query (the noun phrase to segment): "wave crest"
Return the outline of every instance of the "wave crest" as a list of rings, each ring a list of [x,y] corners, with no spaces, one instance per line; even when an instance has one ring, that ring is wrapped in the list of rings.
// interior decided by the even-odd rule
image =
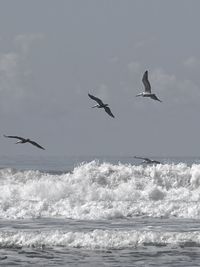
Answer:
[[[90,232],[67,232],[55,230],[54,231],[36,232],[25,232],[21,231],[15,232],[6,232],[0,233],[0,248],[15,248],[30,247],[39,248],[60,246],[65,247],[69,247],[91,249],[116,249],[133,248],[153,246],[190,247],[200,247],[200,237],[198,231],[194,232],[185,232],[181,233],[175,232],[170,232],[142,231],[138,231],[134,230],[130,231],[108,230],[94,230]]]
[[[168,217],[172,216],[188,218],[200,218],[200,165],[196,164],[189,166],[185,164],[171,164],[148,166],[138,166],[127,164],[121,164],[115,165],[108,163],[101,164],[97,161],[93,161],[89,163],[83,163],[75,168],[72,173],[59,174],[43,173],[36,171],[20,171],[9,169],[0,169],[0,214],[1,218],[29,218],[61,216],[76,219],[100,219],[119,218],[139,216]]]

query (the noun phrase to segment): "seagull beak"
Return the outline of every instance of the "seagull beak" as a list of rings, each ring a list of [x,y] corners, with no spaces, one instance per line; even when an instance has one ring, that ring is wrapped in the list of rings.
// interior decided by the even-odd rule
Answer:
[[[137,94],[135,97],[141,96],[141,94]]]

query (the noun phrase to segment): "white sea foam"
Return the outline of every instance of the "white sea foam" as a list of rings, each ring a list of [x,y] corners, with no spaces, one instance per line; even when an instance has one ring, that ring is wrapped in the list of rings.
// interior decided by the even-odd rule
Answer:
[[[144,231],[138,231],[134,230],[130,231],[108,230],[95,230],[88,232],[67,232],[56,230],[55,231],[33,232],[18,231],[16,232],[8,231],[0,232],[0,248],[17,247],[53,247],[57,246],[70,247],[90,249],[114,249],[135,248],[145,246],[164,246],[177,247],[181,246],[200,247],[200,232],[168,232]]]
[[[99,162],[94,161],[83,164],[75,168],[72,173],[68,173],[60,175],[46,173],[42,173],[38,171],[18,171],[10,169],[0,169],[0,217],[9,219],[22,218],[33,218],[61,216],[76,219],[87,219],[91,220],[98,219],[121,218],[132,217],[136,216],[169,217],[173,216],[185,218],[200,218],[200,165],[195,164],[191,166],[184,164],[170,164],[150,166],[138,166],[123,164],[113,165],[109,163],[100,164]]]

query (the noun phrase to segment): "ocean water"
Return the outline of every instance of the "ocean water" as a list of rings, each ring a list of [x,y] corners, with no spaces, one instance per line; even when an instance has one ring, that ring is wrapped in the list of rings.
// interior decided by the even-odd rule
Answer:
[[[0,266],[116,266],[200,266],[200,158],[157,158],[164,164],[152,165],[142,165],[140,160],[129,157],[37,157],[16,156],[10,157],[0,156]]]

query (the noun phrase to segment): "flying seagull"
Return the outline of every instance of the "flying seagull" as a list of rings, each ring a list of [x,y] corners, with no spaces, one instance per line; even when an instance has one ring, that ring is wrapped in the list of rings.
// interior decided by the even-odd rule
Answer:
[[[143,85],[144,83],[145,90],[144,92],[137,95],[136,96],[150,97],[151,98],[154,100],[156,100],[160,102],[162,102],[155,94],[151,93],[151,87],[150,83],[148,79],[148,71],[145,71],[145,72],[142,79]]]
[[[105,112],[109,114],[108,115],[114,118],[114,116],[111,111],[109,107],[108,108],[108,104],[104,104],[101,99],[98,98],[88,93],[88,96],[92,99],[94,100],[99,104],[94,106],[91,108],[96,108],[94,107],[100,108],[104,108]]]
[[[141,157],[135,156],[134,158],[138,159],[142,159],[144,161],[141,163],[150,164],[161,164],[161,162],[160,161],[152,160],[148,158]]]
[[[37,143],[33,141],[32,140],[17,136],[10,136],[4,135],[4,137],[11,138],[19,139],[20,140],[16,142],[16,144],[21,143],[21,144],[25,143],[29,143],[41,149],[45,150],[45,148],[44,148]]]

